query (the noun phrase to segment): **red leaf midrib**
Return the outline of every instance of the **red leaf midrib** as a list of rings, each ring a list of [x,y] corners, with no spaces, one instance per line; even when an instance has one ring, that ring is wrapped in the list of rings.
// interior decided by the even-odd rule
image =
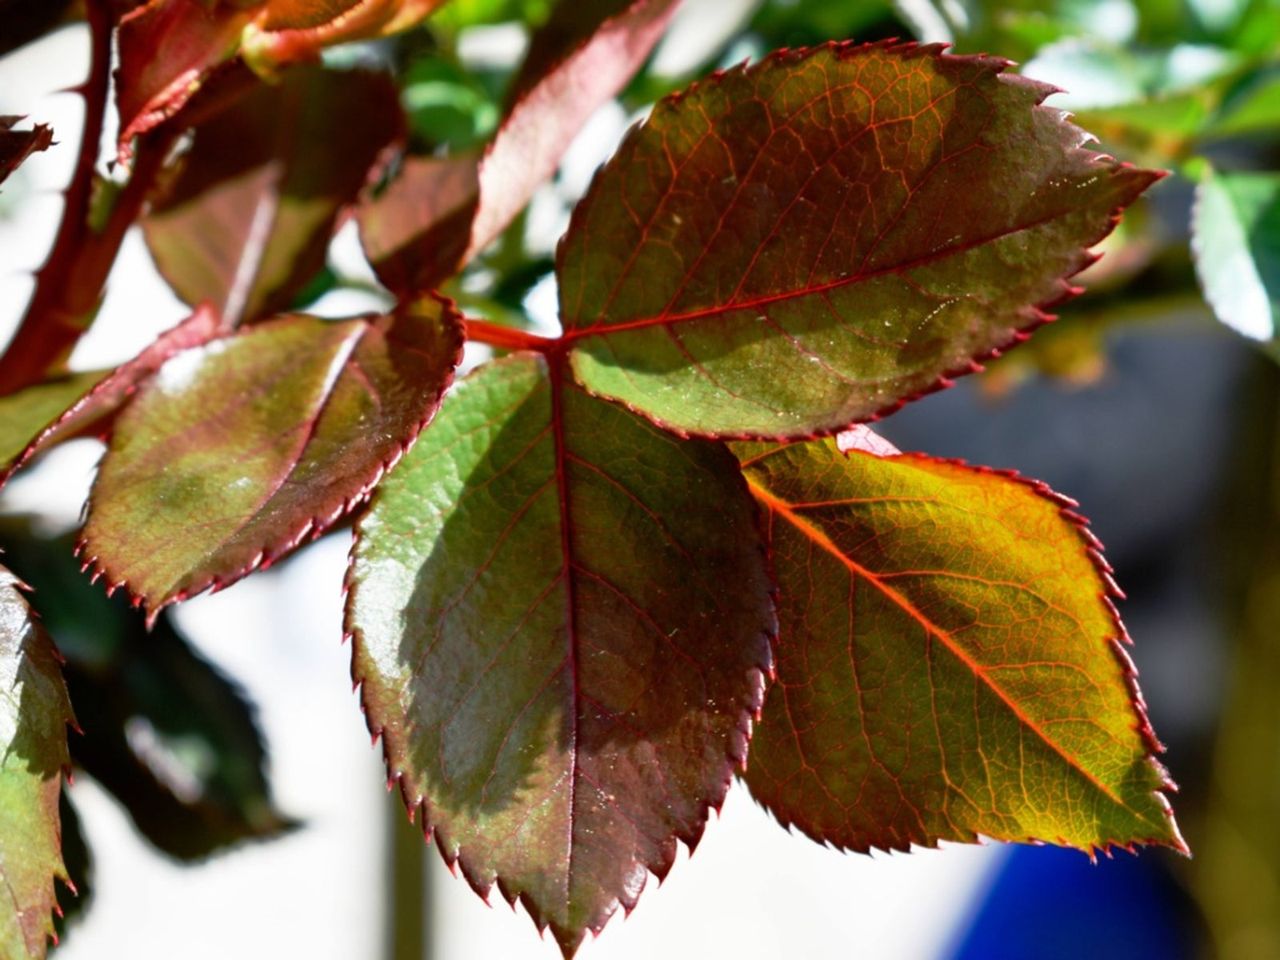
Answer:
[[[566,328],[562,336],[563,341],[571,342],[591,336],[601,336],[658,326],[670,326],[690,321],[736,312],[763,308],[772,304],[821,294],[882,277],[908,272],[1025,231],[1032,230],[1071,214],[1074,210],[1068,209],[1053,212],[1025,223],[1002,229],[998,232],[935,250],[912,259],[820,283],[766,295],[749,300],[713,306],[676,314],[663,314],[617,323],[600,320],[588,326]]]
[[[920,625],[928,635],[934,636],[1008,708],[1020,722],[1093,786],[1115,804],[1127,810],[1132,810],[1118,795],[1056,742],[1034,719],[1027,715],[1012,697],[990,677],[985,668],[964,650],[947,631],[934,623],[905,596],[884,582],[881,578],[852,559],[819,528],[795,512],[791,505],[748,477],[747,482],[753,494],[769,512],[782,517],[807,539],[826,552],[847,568],[851,574],[864,580]],[[1131,811],[1146,820],[1138,811]]]

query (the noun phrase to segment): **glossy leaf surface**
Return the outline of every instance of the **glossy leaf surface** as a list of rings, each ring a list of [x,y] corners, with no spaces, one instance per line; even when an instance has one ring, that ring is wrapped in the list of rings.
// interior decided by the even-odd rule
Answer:
[[[12,126],[24,118],[12,116],[0,116],[0,183],[5,180],[31,153],[46,150],[52,143],[52,129],[46,125],[38,124],[29,130],[13,130]]]
[[[1206,298],[1220,320],[1243,335],[1259,341],[1276,341],[1280,320],[1280,173],[1217,173],[1207,170],[1197,188],[1192,241],[1198,277]]]
[[[860,851],[990,838],[1065,844],[1085,849],[1157,842],[1184,849],[1162,791],[1168,784],[1122,642],[1128,640],[1108,596],[1115,590],[1097,544],[1066,502],[1039,483],[918,455],[878,456],[829,440],[783,447],[760,444],[737,445],[750,487],[765,511],[779,596],[778,675],[753,742],[747,779],[753,794],[785,824],[793,824],[817,840]]]
[[[104,375],[102,370],[69,375],[44,382],[0,398],[0,483],[7,475],[10,468],[22,455],[32,441],[81,398],[85,396]]]
[[[462,337],[452,305],[426,299],[392,316],[330,321],[299,315],[283,317],[172,357],[142,389],[118,420],[91,495],[83,542],[85,558],[113,585],[122,583],[152,610],[212,586],[225,586],[321,532],[367,493],[433,415],[459,357]]]
[[[378,74],[299,68],[286,72],[277,84],[260,84],[238,102],[195,128],[192,145],[181,171],[156,202],[144,224],[148,244],[159,269],[180,297],[192,305],[208,301],[229,321],[257,318],[287,308],[297,293],[324,265],[326,250],[340,212],[357,198],[380,154],[402,134],[403,122],[394,85]]]
[[[274,807],[265,771],[266,749],[251,706],[238,686],[192,648],[165,612],[148,631],[143,614],[130,606],[125,595],[108,596],[80,573],[70,537],[38,537],[29,518],[0,519],[0,536],[9,563],[41,600],[43,622],[65,659],[64,672],[82,732],[70,737],[71,758],[121,802],[142,836],[169,855],[185,860],[202,857],[241,841],[274,837],[294,825]]]
[[[12,572],[0,566],[0,714],[0,876],[7,894],[0,898],[0,954],[6,958],[43,957],[53,929],[52,914],[56,902],[54,878],[66,880],[61,853],[59,802],[63,770],[68,766],[66,725],[73,720],[55,649],[35,619]]]
[[[587,930],[598,931],[618,906],[633,907],[650,871],[664,876],[674,860],[677,839],[693,845],[746,753],[747,739],[769,667],[773,613],[755,513],[732,456],[718,443],[679,440],[619,407],[592,399],[532,354],[517,354],[473,372],[446,400],[434,425],[380,487],[360,525],[349,581],[348,628],[354,633],[355,668],[371,730],[382,735],[389,767],[412,810],[420,805],[442,851],[483,895],[496,883],[505,898],[522,900],[539,927],[550,925],[565,951],[571,953]]]
[[[132,395],[140,383],[152,376],[163,363],[177,352],[201,345],[225,330],[219,317],[207,308],[201,307],[190,316],[164,333],[136,357],[112,371],[93,371],[74,374],[38,385],[0,399],[0,415],[11,416],[11,420],[0,419],[0,486],[32,458],[61,442],[101,427]]]
[[[411,157],[385,192],[361,211],[361,228],[366,251],[384,283],[399,293],[430,289],[450,276],[495,238],[526,205],[537,187],[554,173],[566,147],[592,113],[625,85],[658,41],[677,5],[675,0],[638,0],[590,5],[566,0],[531,42],[530,57],[516,78],[513,100],[495,136],[485,150],[446,159]]]
[[[1040,103],[1051,88],[1005,73],[1005,60],[943,55],[937,47],[840,45],[774,54],[758,65],[732,70],[661,102],[607,164],[575,212],[558,263],[563,324],[574,343],[574,373],[589,390],[624,402],[663,424],[692,433],[769,437],[831,432],[884,412],[973,368],[975,359],[1010,346],[1046,318],[1039,306],[1070,294],[1065,279],[1091,261],[1085,250],[1111,231],[1116,214],[1159,175],[1115,163],[1082,148],[1087,136]]]

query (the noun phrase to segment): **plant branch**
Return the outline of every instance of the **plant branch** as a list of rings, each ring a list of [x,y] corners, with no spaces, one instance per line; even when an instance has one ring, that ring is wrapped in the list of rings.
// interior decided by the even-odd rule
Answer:
[[[467,341],[478,342],[504,349],[537,351],[546,354],[557,352],[564,342],[562,338],[548,338],[522,330],[503,326],[485,321],[467,318],[464,322],[464,330]]]
[[[129,180],[119,194],[101,231],[95,231],[90,222],[95,174],[109,92],[111,56],[111,19],[106,0],[90,0],[87,6],[92,42],[89,76],[77,89],[86,100],[84,128],[72,180],[66,192],[62,218],[48,259],[36,276],[36,289],[8,349],[0,360],[0,396],[40,381],[63,366],[77,341],[88,330],[100,302],[103,288],[126,231],[137,218],[156,175],[162,166],[175,136],[171,130],[158,131],[141,143]]]

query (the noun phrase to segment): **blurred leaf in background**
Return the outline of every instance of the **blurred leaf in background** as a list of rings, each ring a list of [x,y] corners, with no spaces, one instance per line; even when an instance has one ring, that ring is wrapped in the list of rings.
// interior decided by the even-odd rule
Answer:
[[[72,760],[103,785],[124,805],[140,832],[157,848],[181,860],[199,859],[239,841],[276,837],[297,825],[273,806],[266,770],[266,750],[251,707],[238,687],[190,646],[167,615],[162,615],[149,634],[142,613],[131,607],[123,593],[111,598],[81,575],[70,537],[41,538],[29,517],[0,517],[0,533],[8,560],[39,596],[45,624],[66,660],[64,672],[81,731],[70,738]]]

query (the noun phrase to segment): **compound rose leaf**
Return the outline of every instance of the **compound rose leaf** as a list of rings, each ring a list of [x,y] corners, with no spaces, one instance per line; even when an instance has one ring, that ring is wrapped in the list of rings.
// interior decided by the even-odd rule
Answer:
[[[4,567],[0,567],[0,876],[7,894],[0,898],[0,954],[7,958],[43,958],[54,929],[52,917],[56,905],[55,878],[68,881],[61,854],[59,803],[63,771],[69,767],[66,726],[74,721],[55,648],[36,620],[21,591],[22,583]]]
[[[1053,88],[1006,73],[1003,59],[947,56],[936,46],[879,43],[780,52],[755,65],[731,70],[659,103],[648,120],[628,137],[575,211],[558,259],[561,307],[576,377],[593,393],[620,400],[674,430],[708,435],[794,437],[831,432],[890,410],[1017,341],[1046,319],[1041,307],[1074,291],[1064,280],[1091,261],[1087,249],[1111,231],[1119,211],[1159,176],[1086,150],[1086,134],[1040,103]]]
[[[771,687],[753,745],[746,779],[754,796],[780,820],[823,842],[858,851],[979,838],[1052,842],[1088,850],[1154,842],[1186,850],[1162,790],[1171,785],[1154,756],[1160,749],[1148,723],[1132,665],[1121,647],[1127,637],[1109,597],[1116,592],[1098,544],[1066,501],[1042,485],[1006,474],[916,455],[876,456],[855,442],[842,454],[835,439],[795,445],[737,444],[749,485],[765,512],[779,596],[778,681]]]
[[[389,769],[412,811],[420,806],[444,856],[486,897],[495,882],[506,899],[523,901],[539,928],[551,927],[567,955],[619,907],[634,906],[650,870],[663,877],[673,862],[678,838],[692,847],[742,761],[768,670],[774,617],[755,510],[730,452],[717,442],[678,439],[618,406],[596,400],[573,385],[556,362],[519,352],[473,373],[447,398],[431,430],[381,485],[359,526],[349,582],[347,625],[354,638],[354,668],[371,731],[382,736]]]
[[[158,267],[178,295],[188,303],[211,302],[228,322],[251,320],[287,308],[300,289],[323,267],[330,238],[342,210],[353,203],[383,151],[404,133],[396,88],[385,76],[361,71],[341,72],[303,66],[285,73],[277,84],[259,84],[229,108],[195,126],[191,148],[179,173],[159,195],[144,223],[146,239]]]
[[[308,536],[316,536],[362,499],[433,415],[461,354],[461,326],[452,304],[426,298],[389,316],[327,321],[301,314],[282,317],[172,357],[145,383],[117,421],[91,494],[80,552],[113,589],[122,584],[154,614],[165,605],[211,587],[220,588],[279,558]]]
[[[45,150],[53,143],[51,127],[43,124],[35,124],[31,130],[12,130],[13,125],[25,118],[18,116],[0,116],[0,182],[4,181],[32,153]]]
[[[452,275],[494,239],[526,205],[537,187],[554,173],[569,142],[595,110],[624,87],[655,45],[677,7],[677,0],[637,0],[584,5],[575,0],[562,0],[545,26],[531,40],[530,58],[517,77],[512,103],[487,149],[446,159],[410,157],[385,192],[362,209],[360,219],[364,249],[385,285],[399,293],[430,289]]]
[[[35,456],[66,440],[83,435],[92,429],[105,433],[102,425],[129,400],[140,383],[151,376],[174,353],[203,344],[226,330],[220,318],[206,306],[201,306],[193,314],[159,337],[136,357],[112,371],[88,371],[45,382],[0,399],[0,486]]]

